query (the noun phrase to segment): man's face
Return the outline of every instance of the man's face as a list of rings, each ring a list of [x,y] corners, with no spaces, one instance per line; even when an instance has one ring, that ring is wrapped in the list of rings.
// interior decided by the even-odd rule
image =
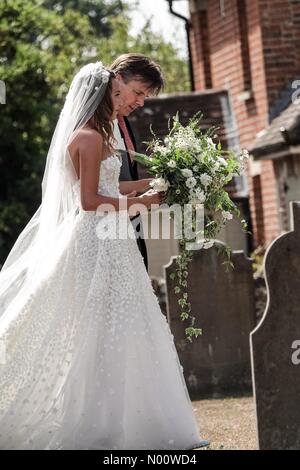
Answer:
[[[119,80],[121,95],[123,100],[123,104],[118,111],[118,115],[123,116],[127,116],[133,112],[136,109],[144,106],[145,99],[151,95],[151,92],[149,84],[133,79],[126,83],[120,75],[117,75],[117,80]]]

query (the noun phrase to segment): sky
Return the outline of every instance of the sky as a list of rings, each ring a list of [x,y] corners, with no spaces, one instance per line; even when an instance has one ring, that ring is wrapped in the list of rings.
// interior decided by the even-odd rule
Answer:
[[[148,18],[153,17],[152,27],[154,31],[161,32],[166,40],[168,40],[179,47],[182,51],[180,55],[185,56],[187,55],[187,44],[186,37],[185,22],[182,20],[173,16],[169,11],[168,1],[164,0],[139,0],[139,7],[137,7],[131,15],[133,23],[131,31],[133,34],[141,29]],[[173,10],[189,18],[188,0],[173,1]],[[127,0],[127,3],[134,4],[136,0]]]

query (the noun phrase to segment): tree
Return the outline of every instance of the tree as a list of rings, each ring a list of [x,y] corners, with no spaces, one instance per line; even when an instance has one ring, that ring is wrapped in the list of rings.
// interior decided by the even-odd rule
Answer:
[[[64,13],[69,9],[76,11],[87,17],[96,34],[100,36],[109,37],[112,33],[111,25],[109,19],[116,16],[123,14],[127,11],[126,5],[120,0],[111,0],[110,2],[103,0],[45,0],[43,4],[45,8],[52,9],[57,12]]]
[[[153,33],[152,20],[147,21],[144,26],[136,37],[129,34],[131,24],[130,15],[131,10],[134,8],[134,4],[129,5],[119,0],[114,0],[109,2],[102,0],[66,0],[62,1],[54,0],[45,0],[43,3],[45,7],[54,9],[55,11],[64,12],[71,8],[87,17],[99,40],[98,48],[96,48],[94,57],[100,57],[103,62],[109,64],[119,55],[125,52],[139,52],[149,56],[161,64],[166,80],[166,92],[189,91],[189,77],[187,61],[179,57],[179,52],[174,45],[166,41],[160,33]]]
[[[63,98],[68,87],[69,78],[73,75],[87,50],[86,43],[93,44],[94,33],[87,18],[72,10],[67,10],[63,15],[50,11],[39,5],[36,1],[7,0],[0,3],[1,26],[0,31],[0,79],[5,82],[7,99],[5,105],[1,105],[0,124],[1,133],[0,148],[0,262],[4,260],[16,237],[39,205],[41,194],[41,179],[50,140]]]

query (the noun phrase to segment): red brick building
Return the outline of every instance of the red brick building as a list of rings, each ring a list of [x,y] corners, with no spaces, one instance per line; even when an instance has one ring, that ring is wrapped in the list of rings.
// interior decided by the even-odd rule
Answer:
[[[298,164],[300,135],[297,131],[300,117],[300,107],[290,111],[294,118],[290,126],[295,140],[285,138],[290,130],[283,129],[285,122],[284,110],[292,104],[291,96],[296,90],[291,86],[300,74],[300,0],[190,0],[191,26],[190,34],[195,87],[197,91],[213,88],[227,90],[230,97],[240,148],[252,149],[252,158],[249,165],[247,179],[254,240],[254,246],[267,245],[282,231],[288,229],[287,220],[287,197],[286,180],[290,176],[297,177],[290,197],[300,198],[300,185]],[[261,131],[270,126],[275,141],[281,138],[285,141],[285,151],[276,153],[268,141],[268,148],[264,149],[264,140],[269,130],[264,135]]]

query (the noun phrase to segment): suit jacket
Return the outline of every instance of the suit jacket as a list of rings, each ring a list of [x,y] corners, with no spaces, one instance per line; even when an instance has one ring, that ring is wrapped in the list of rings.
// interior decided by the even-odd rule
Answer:
[[[134,161],[132,162],[127,150],[123,133],[118,124],[115,120],[115,136],[118,142],[118,149],[126,151],[122,153],[122,164],[120,172],[120,181],[135,181],[139,179],[137,164],[138,163]],[[135,230],[136,238],[139,249],[143,257],[147,272],[148,270],[148,259],[146,246],[144,238],[142,224],[141,220],[140,215],[131,218],[131,221]],[[124,120],[135,150],[136,150],[136,143],[134,135],[128,119],[125,116]]]

